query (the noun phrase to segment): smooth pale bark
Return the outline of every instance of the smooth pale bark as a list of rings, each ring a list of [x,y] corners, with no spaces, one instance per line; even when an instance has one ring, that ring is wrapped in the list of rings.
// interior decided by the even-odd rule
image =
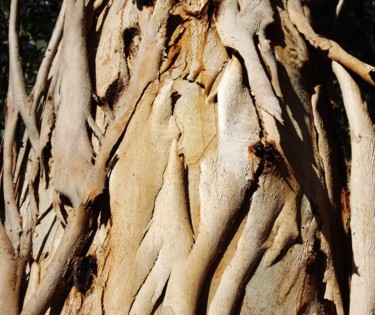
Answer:
[[[351,193],[350,201],[351,203],[351,230],[353,249],[353,273],[351,283],[351,295],[350,297],[352,301],[363,301],[355,304],[352,302],[350,311],[354,314],[371,314],[375,312],[375,284],[372,280],[375,270],[375,227],[374,223],[375,215],[375,191],[373,183],[375,174],[375,129],[368,113],[366,104],[362,100],[358,86],[344,68],[339,64],[334,62],[332,66],[335,74],[339,82],[343,95],[344,103],[350,126],[352,157],[352,166],[350,187]]]
[[[308,49],[328,50],[327,58],[337,60],[350,70],[353,63],[335,44],[316,34],[311,26],[307,6],[299,1],[171,1],[98,1],[88,4],[81,0],[65,0],[32,94],[16,98],[12,93],[25,88],[11,79],[4,147],[4,174],[5,225],[0,225],[0,260],[7,273],[0,276],[0,310],[15,315],[20,304],[22,314],[83,314],[313,314],[370,314],[374,308],[372,267],[373,221],[374,175],[374,128],[366,113],[356,87],[340,64],[333,65],[341,86],[352,135],[353,156],[351,174],[352,245],[343,216],[348,214],[341,198],[344,187],[334,161],[341,158],[335,148],[335,135],[330,127],[330,109],[326,89],[325,64]],[[17,147],[15,134],[19,109],[32,145]],[[13,41],[13,69],[19,77],[17,41]],[[348,268],[351,264],[350,249],[354,255],[353,277]],[[374,68],[363,63],[359,75]],[[91,264],[81,265],[84,256],[90,256]]]

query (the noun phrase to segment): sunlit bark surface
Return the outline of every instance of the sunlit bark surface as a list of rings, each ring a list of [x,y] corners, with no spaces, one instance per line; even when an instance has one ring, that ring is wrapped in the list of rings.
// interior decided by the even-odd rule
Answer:
[[[148,1],[101,1],[65,0],[33,90],[27,95],[19,57],[17,27],[18,0],[12,0],[9,37],[10,55],[10,77],[3,151],[2,187],[4,203],[0,225],[0,314],[212,314],[371,314],[375,312],[374,191],[375,131],[357,85],[351,77],[352,71],[374,86],[374,68],[349,55],[333,41],[314,32],[314,17],[333,16],[327,27],[334,25],[335,3],[324,12],[321,1],[311,1],[320,16],[298,0]],[[337,145],[327,86],[335,75],[340,85],[351,130],[352,154],[351,174],[338,170],[345,165]]]

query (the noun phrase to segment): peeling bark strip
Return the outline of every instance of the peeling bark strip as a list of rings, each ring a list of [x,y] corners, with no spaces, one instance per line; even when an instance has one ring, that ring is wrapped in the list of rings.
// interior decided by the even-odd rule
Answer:
[[[29,98],[32,98],[32,109],[35,113],[36,108],[41,100],[42,95],[46,90],[48,75],[51,69],[52,63],[57,53],[58,48],[61,41],[62,36],[63,32],[64,18],[66,1],[63,1],[62,7],[55,26],[52,36],[48,45],[44,56],[43,61],[39,69],[36,81],[32,92]]]
[[[55,163],[54,186],[57,192],[69,198],[75,210],[73,221],[66,227],[61,243],[37,289],[23,309],[22,314],[39,314],[46,311],[55,297],[57,292],[64,286],[63,281],[72,269],[72,263],[75,256],[80,254],[87,240],[90,230],[89,218],[92,214],[91,209],[93,201],[103,190],[105,169],[96,169],[93,163],[93,155],[91,143],[86,130],[86,125],[91,116],[90,109],[92,91],[87,57],[85,11],[84,1],[69,0],[66,6],[64,26],[64,36],[62,44],[61,101],[58,108],[55,131],[54,154]],[[66,128],[71,124],[72,128]]]
[[[351,303],[350,312],[353,314],[371,314],[375,312],[375,285],[374,281],[375,267],[375,249],[373,245],[375,241],[375,225],[373,224],[375,216],[375,191],[373,181],[375,174],[375,128],[368,113],[367,106],[363,101],[358,86],[345,69],[336,62],[332,62],[332,67],[340,85],[344,100],[345,110],[348,117],[350,129],[352,157],[352,164],[350,182],[351,229],[353,252],[353,258],[351,290],[351,300],[357,302]]]
[[[217,256],[219,248],[223,239],[230,229],[230,223],[236,218],[244,201],[245,194],[255,179],[252,169],[256,169],[258,165],[253,165],[247,154],[247,147],[249,143],[254,142],[259,133],[259,128],[255,110],[248,92],[242,85],[242,72],[240,62],[234,57],[225,72],[218,87],[218,148],[216,152],[203,160],[199,187],[201,210],[199,232],[189,257],[173,270],[166,291],[163,307],[172,310],[176,314],[192,314],[196,311],[199,295],[204,284],[206,275]],[[192,271],[186,274],[186,270]],[[180,292],[184,292],[183,296]]]
[[[167,1],[158,1],[145,29],[135,62],[133,73],[126,89],[122,96],[117,100],[121,107],[118,111],[115,119],[108,129],[104,137],[102,147],[98,159],[98,166],[103,167],[107,165],[110,153],[118,140],[126,129],[139,101],[148,85],[153,81],[157,79],[158,72],[165,44],[166,27],[168,15],[170,9],[173,1],[169,0]]]
[[[314,1],[285,0],[161,1],[103,1],[65,0],[31,95],[26,93],[18,46],[18,0],[11,0],[9,33],[10,70],[4,138],[2,180],[4,211],[0,211],[0,313],[13,315],[66,314],[262,314],[370,314],[375,312],[374,261],[374,199],[375,130],[357,86],[340,63],[372,84],[373,67],[364,64],[346,53],[332,41],[315,33],[308,18],[309,5],[319,5]],[[341,221],[340,192],[346,190],[334,163],[343,158],[335,151],[335,137],[327,127],[333,118],[325,86],[327,79],[314,72],[324,66],[309,53],[308,45],[327,52],[327,57],[335,61],[332,66],[340,84],[351,131],[352,158],[350,179],[351,223],[351,244]],[[346,269],[351,263],[353,250],[353,270]],[[27,130],[20,138],[23,125]]]
[[[167,168],[166,169],[164,175],[163,185],[155,201],[155,208],[150,224],[138,249],[136,259],[141,267],[147,274],[143,273],[144,282],[139,289],[131,308],[130,314],[152,313],[154,307],[161,295],[168,282],[172,270],[177,266],[187,259],[188,255],[193,243],[191,227],[188,218],[188,203],[186,197],[183,162],[178,156],[177,147],[177,141],[173,140],[171,145]],[[169,237],[173,234],[173,238]]]
[[[271,4],[267,1],[250,0],[240,4],[240,10],[236,0],[226,0],[221,2],[217,19],[217,29],[223,44],[238,51],[244,60],[251,91],[254,95],[257,105],[281,122],[283,121],[279,102],[259,58],[254,39],[257,34],[263,34],[259,38],[261,49],[265,50],[269,45],[264,35],[266,27],[273,22]],[[264,61],[270,69],[277,70],[273,65],[274,62],[272,54],[268,54]],[[273,76],[277,76],[276,72]]]
[[[312,46],[326,52],[328,56],[331,60],[336,61],[355,73],[371,85],[375,86],[375,78],[374,80],[375,67],[367,64],[361,61],[348,53],[335,42],[315,33],[306,15],[309,11],[308,7],[302,5],[300,0],[288,0],[288,11],[292,21],[296,26],[299,32],[301,32]]]
[[[87,133],[87,121],[90,116],[90,106],[92,91],[87,56],[86,37],[85,9],[83,0],[71,0],[67,2],[64,25],[64,37],[62,43],[61,87],[60,88],[61,100],[57,114],[55,127],[56,133],[54,151],[55,167],[54,184],[56,191],[68,197],[72,203],[75,209],[88,197],[88,193],[92,182],[96,180],[94,175],[93,156],[91,142]],[[69,125],[75,127],[67,128]],[[72,140],[67,142],[67,138]]]
[[[45,274],[40,283],[28,302],[24,307],[21,313],[23,315],[32,315],[43,314],[50,307],[53,300],[62,288],[66,286],[67,284],[63,282],[63,279],[67,279],[72,270],[72,266],[75,256],[79,255],[88,237],[89,228],[90,204],[79,207],[72,223],[65,229],[63,237],[56,253],[51,262],[48,266]]]
[[[31,104],[28,100],[27,97],[25,80],[21,64],[19,48],[18,31],[19,0],[12,0],[10,9],[9,32],[9,55],[10,79],[9,86],[11,90],[11,94],[13,106],[19,110],[28,132],[33,149],[37,151],[38,147],[37,143],[39,135],[36,124],[35,112],[32,112]]]

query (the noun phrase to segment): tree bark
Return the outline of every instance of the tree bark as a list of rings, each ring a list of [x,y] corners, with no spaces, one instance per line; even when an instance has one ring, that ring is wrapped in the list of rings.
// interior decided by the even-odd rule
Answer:
[[[9,314],[234,314],[371,314],[375,311],[374,268],[374,182],[375,130],[357,86],[347,71],[353,71],[373,86],[374,68],[349,55],[331,39],[315,33],[309,5],[299,0],[278,1],[235,0],[211,1],[103,1],[65,0],[33,90],[27,96],[18,51],[17,19],[18,1],[12,0],[9,40],[11,64],[3,154],[4,221],[0,222],[0,260],[4,271],[0,276],[0,313]],[[348,188],[337,164],[345,165],[337,146],[328,89],[334,73],[339,81],[351,130],[352,162]],[[350,210],[345,192],[347,187],[350,192]],[[23,146],[19,136],[24,129]]]

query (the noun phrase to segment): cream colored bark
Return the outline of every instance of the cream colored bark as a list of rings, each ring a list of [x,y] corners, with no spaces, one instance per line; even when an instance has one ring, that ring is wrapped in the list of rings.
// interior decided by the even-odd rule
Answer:
[[[374,196],[374,127],[367,115],[358,90],[343,67],[335,62],[333,67],[341,86],[352,135],[353,156],[350,183],[352,219],[351,224],[352,244],[341,216],[347,215],[340,199],[344,184],[340,181],[335,161],[341,158],[337,153],[329,118],[329,103],[324,82],[315,68],[323,67],[320,60],[309,54],[309,49],[329,50],[327,56],[351,70],[354,61],[332,42],[316,34],[309,23],[308,8],[298,0],[281,1],[241,1],[101,1],[65,0],[35,86],[30,95],[26,96],[19,59],[16,25],[18,1],[12,0],[10,43],[11,74],[4,144],[3,184],[5,222],[0,222],[0,262],[5,272],[0,274],[0,314],[142,314],[348,314],[370,314],[374,310],[372,245],[375,234],[372,228]],[[26,128],[23,147],[16,145],[17,120],[20,116]],[[355,59],[355,65],[361,65],[359,73],[369,82],[373,68]],[[350,249],[354,255],[353,276],[347,267],[351,262]]]
[[[375,167],[374,163],[375,151],[375,129],[368,113],[366,104],[362,100],[358,86],[344,68],[339,64],[334,62],[332,66],[335,74],[339,82],[343,95],[344,103],[350,126],[352,157],[352,166],[350,187],[351,193],[351,228],[353,255],[353,272],[351,288],[351,301],[359,301],[356,303],[352,303],[350,310],[352,314],[370,314],[375,312],[375,285],[372,279],[375,269],[375,249],[374,245],[375,239],[375,228],[374,224],[375,208],[375,194],[374,183]]]

